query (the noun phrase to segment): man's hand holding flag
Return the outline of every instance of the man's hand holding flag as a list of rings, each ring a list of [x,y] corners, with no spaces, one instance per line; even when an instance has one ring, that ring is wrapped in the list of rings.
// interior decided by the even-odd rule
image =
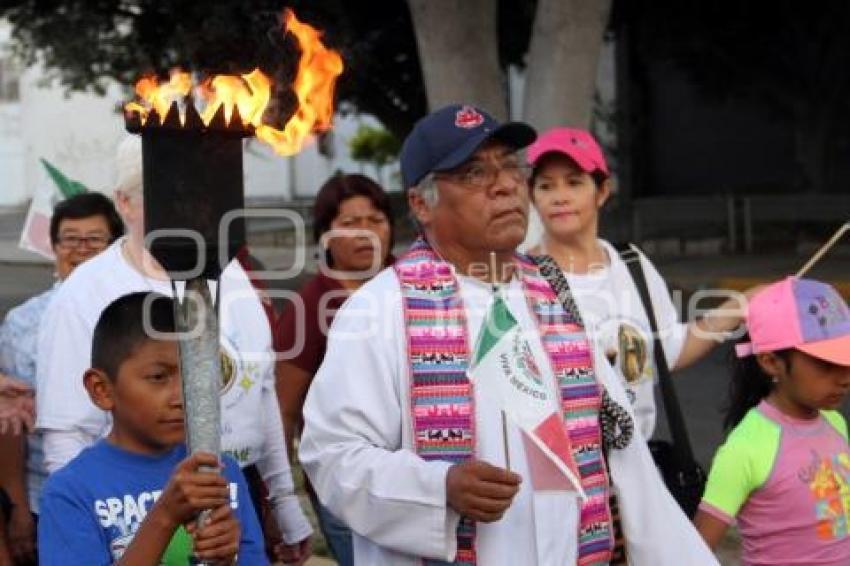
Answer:
[[[499,290],[495,288],[493,300],[479,334],[468,374],[469,379],[499,404],[504,413],[518,426],[537,449],[545,455],[581,497],[585,497],[579,478],[577,467],[572,454],[571,443],[562,417],[555,384],[548,381],[541,370],[541,365]],[[533,460],[533,454],[528,454],[528,459]],[[531,465],[533,475],[535,466]]]

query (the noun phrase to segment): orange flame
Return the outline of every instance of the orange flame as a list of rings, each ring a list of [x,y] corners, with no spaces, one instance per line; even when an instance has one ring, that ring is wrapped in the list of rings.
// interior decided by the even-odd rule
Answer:
[[[230,122],[234,107],[237,108],[244,124],[250,124],[256,127],[261,124],[263,113],[270,100],[271,80],[257,68],[250,73],[239,77],[231,75],[218,75],[198,87],[197,91],[200,97],[205,100],[207,104],[201,115],[202,120],[206,125],[211,121],[219,106],[224,106],[226,122]]]
[[[275,152],[284,156],[296,154],[302,149],[310,134],[328,130],[332,126],[334,90],[336,81],[344,68],[340,54],[327,48],[321,41],[321,33],[313,27],[299,21],[291,10],[287,9],[284,14],[284,28],[296,37],[301,53],[293,88],[298,103],[295,112],[281,130],[263,122],[263,114],[270,100],[272,80],[258,69],[244,75],[217,75],[205,81],[195,89],[197,97],[206,103],[200,114],[204,124],[208,126],[219,108],[223,106],[226,120],[228,124],[236,107],[244,124],[254,126],[256,137],[272,146]],[[141,102],[131,102],[125,105],[126,113],[137,113],[144,124],[152,108],[163,118],[173,101],[185,98],[193,88],[190,74],[182,71],[172,71],[169,82],[160,85],[155,77],[144,77],[136,83],[136,92]]]
[[[295,35],[302,51],[293,88],[297,98],[298,104],[295,112],[281,131],[265,124],[257,125],[256,135],[260,139],[268,143],[281,155],[291,155],[300,151],[307,136],[312,132],[326,131],[331,127],[333,114],[333,99],[335,82],[343,69],[342,59],[338,53],[328,49],[322,44],[320,33],[310,26],[299,21],[291,10],[287,9],[285,13],[285,28]]]
[[[160,85],[155,76],[144,77],[137,82],[135,86],[136,94],[147,106],[134,102],[125,105],[125,110],[138,112],[143,122],[146,121],[151,108],[155,109],[161,118],[165,116],[173,101],[183,98],[188,95],[192,87],[192,80],[189,73],[175,69],[170,72],[170,78],[168,83]]]

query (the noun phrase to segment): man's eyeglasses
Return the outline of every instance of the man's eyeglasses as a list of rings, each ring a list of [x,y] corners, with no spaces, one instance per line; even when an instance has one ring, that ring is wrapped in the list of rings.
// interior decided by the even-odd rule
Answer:
[[[63,235],[58,238],[58,244],[65,249],[76,249],[82,246],[84,246],[89,249],[104,249],[109,243],[109,239],[107,236],[99,235],[86,236],[68,235]]]
[[[505,173],[515,181],[524,183],[529,180],[532,170],[532,166],[519,160],[519,158],[513,157],[503,160],[497,165],[485,162],[476,162],[461,167],[454,171],[438,173],[437,177],[447,178],[456,182],[480,188],[486,188],[492,186],[496,181],[500,173]]]

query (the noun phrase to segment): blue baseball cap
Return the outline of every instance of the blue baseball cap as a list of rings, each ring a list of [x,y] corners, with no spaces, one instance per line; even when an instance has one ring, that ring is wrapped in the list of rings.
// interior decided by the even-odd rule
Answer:
[[[530,125],[520,122],[509,122],[501,124],[486,112],[471,105],[451,104],[431,113],[419,120],[403,143],[400,156],[401,170],[405,190],[416,185],[430,172],[449,170],[466,162],[485,141],[495,139],[517,149],[522,149],[535,141],[537,134]]]

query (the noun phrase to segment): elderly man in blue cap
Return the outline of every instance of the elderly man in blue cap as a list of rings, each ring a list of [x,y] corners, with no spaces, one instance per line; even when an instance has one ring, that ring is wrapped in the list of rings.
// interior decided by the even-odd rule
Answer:
[[[653,516],[666,531],[635,528],[634,564],[671,565],[716,563],[662,484],[642,441],[603,455],[600,415],[604,388],[620,387],[611,395],[622,400],[625,394],[608,367],[596,375],[594,356],[579,321],[564,309],[535,262],[514,252],[527,230],[529,168],[519,152],[537,137],[531,126],[517,122],[500,124],[481,109],[468,105],[450,105],[421,118],[403,144],[401,158],[402,176],[420,236],[405,254],[350,297],[334,319],[324,360],[307,396],[300,458],[322,503],[353,529],[355,564],[399,566],[433,563],[496,565],[583,565],[611,563],[614,551],[614,522],[609,502],[612,478],[617,483],[617,468],[641,460],[630,480],[661,490],[643,511],[629,501],[629,508]],[[512,421],[504,421],[502,403],[486,381],[472,383],[467,375],[485,318],[493,302],[495,286],[521,331],[513,355],[505,359],[513,371],[523,371],[545,388],[562,441],[555,448],[562,467]],[[649,555],[648,549],[665,545],[673,551]],[[679,540],[651,540],[664,532]],[[572,471],[570,482],[558,471],[564,467]],[[629,524],[648,522],[633,513]]]

